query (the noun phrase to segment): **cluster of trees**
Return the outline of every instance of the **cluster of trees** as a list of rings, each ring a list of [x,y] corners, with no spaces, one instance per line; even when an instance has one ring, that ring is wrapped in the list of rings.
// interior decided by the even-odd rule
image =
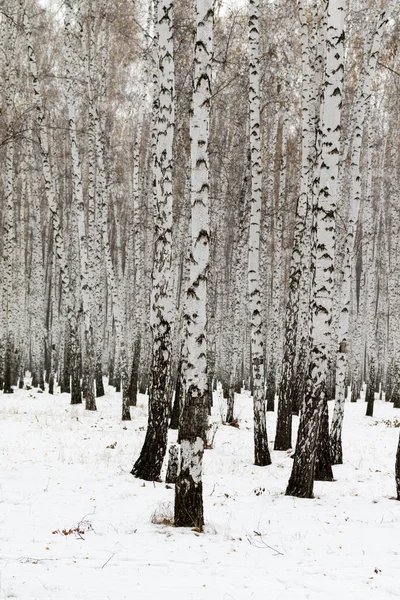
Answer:
[[[309,0],[264,2],[249,0],[248,6],[227,10],[212,0],[154,0],[144,4],[121,0],[60,0],[56,7],[34,0],[4,0],[0,10],[0,65],[4,84],[1,91],[0,140],[1,247],[0,384],[4,394],[23,384],[26,369],[32,372],[32,385],[71,393],[71,403],[85,402],[86,410],[96,410],[96,398],[104,395],[103,376],[122,393],[122,420],[129,420],[139,391],[149,393],[149,421],[143,448],[132,469],[133,476],[158,481],[167,449],[168,426],[179,430],[178,445],[171,448],[169,474],[176,483],[175,524],[203,527],[202,462],[213,389],[220,380],[227,400],[226,423],[235,421],[235,395],[244,384],[252,390],[254,411],[254,463],[262,467],[271,463],[266,426],[266,411],[278,410],[274,450],[292,448],[292,414],[300,414],[297,444],[287,494],[311,498],[315,479],[332,480],[332,465],[343,462],[341,436],[347,386],[356,402],[366,381],[367,414],[372,416],[375,391],[382,391],[400,409],[399,265],[400,219],[397,184],[399,180],[399,8],[396,0]],[[395,476],[400,500],[400,442]],[[327,400],[335,398],[334,416],[330,426]]]

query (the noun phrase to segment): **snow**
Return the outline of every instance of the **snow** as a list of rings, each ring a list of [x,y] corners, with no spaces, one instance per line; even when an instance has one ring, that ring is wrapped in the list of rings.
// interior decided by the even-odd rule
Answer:
[[[146,432],[146,397],[139,396],[138,407],[132,409],[132,422],[120,422],[120,395],[109,387],[106,396],[98,401],[98,413],[86,412],[83,406],[70,406],[68,394],[51,395],[17,389],[12,396],[0,395],[0,597],[28,600],[95,600],[154,599],[161,593],[163,600],[241,600],[266,598],[270,600],[387,599],[400,598],[398,571],[400,563],[400,503],[395,500],[394,464],[399,430],[384,423],[398,416],[392,405],[376,401],[375,418],[365,418],[365,402],[346,403],[344,427],[344,465],[334,467],[335,482],[316,483],[313,501],[284,496],[292,462],[288,452],[272,452],[273,465],[266,467],[253,466],[251,399],[247,392],[236,398],[240,429],[219,424],[213,447],[204,454],[204,494],[206,527],[203,533],[150,522],[173,516],[174,486],[138,481],[129,472],[138,455]],[[275,416],[268,412],[268,432],[271,445],[274,439]],[[219,421],[220,400],[216,399],[214,421]]]

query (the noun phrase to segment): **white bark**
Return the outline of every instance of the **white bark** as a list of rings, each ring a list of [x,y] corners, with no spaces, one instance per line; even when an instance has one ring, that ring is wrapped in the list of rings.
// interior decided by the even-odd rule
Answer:
[[[190,278],[186,305],[187,341],[186,397],[182,419],[181,440],[185,449],[185,458],[181,462],[181,470],[176,484],[175,507],[175,525],[203,527],[202,484],[202,463],[204,444],[208,397],[207,356],[207,281],[209,265],[209,157],[208,153],[211,83],[211,61],[213,49],[213,0],[197,0],[196,5],[197,23],[194,56],[194,82],[190,126],[191,148],[191,239]]]
[[[254,450],[255,464],[260,466],[267,465],[271,463],[268,445],[265,410],[264,377],[264,352],[263,348],[260,267],[260,232],[261,210],[261,185],[262,181],[260,127],[260,69],[259,46],[260,42],[259,25],[259,7],[258,0],[250,0],[249,9],[249,51],[250,55],[249,70],[249,109],[250,131],[251,171],[251,193],[248,260],[248,288],[251,334],[251,359],[253,382],[254,430]]]
[[[174,75],[172,26],[173,22],[173,0],[158,0],[156,15],[158,50],[158,94],[157,119],[154,123],[153,135],[154,149],[154,177],[156,209],[155,220],[155,243],[151,300],[150,321],[153,337],[151,379],[149,394],[149,411],[148,426],[145,440],[140,456],[134,465],[132,473],[137,477],[151,480],[160,477],[163,460],[166,453],[168,421],[170,409],[170,378],[172,343],[172,332],[175,305],[172,284],[173,278],[172,255],[173,195],[173,158],[172,154],[174,134]]]

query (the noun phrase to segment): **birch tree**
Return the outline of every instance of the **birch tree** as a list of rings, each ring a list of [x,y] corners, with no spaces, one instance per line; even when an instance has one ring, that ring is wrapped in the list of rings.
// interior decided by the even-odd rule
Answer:
[[[204,523],[202,491],[202,466],[209,397],[207,369],[207,280],[208,276],[210,235],[209,222],[209,157],[208,153],[211,85],[211,64],[213,49],[213,2],[209,0],[196,0],[196,37],[194,51],[194,70],[192,108],[190,120],[191,155],[191,241],[189,285],[187,293],[185,318],[187,330],[187,355],[185,400],[182,415],[180,431],[181,456],[180,469],[175,488],[175,501],[174,520],[176,526],[197,527],[202,528]]]
[[[251,195],[248,261],[248,288],[250,315],[251,339],[251,362],[253,389],[254,434],[254,460],[256,465],[262,466],[271,464],[266,425],[264,383],[264,359],[262,325],[262,312],[260,292],[260,250],[261,185],[262,179],[260,141],[260,93],[259,24],[259,7],[258,0],[249,0],[249,98],[250,140],[251,164]]]
[[[151,325],[153,338],[151,379],[149,393],[149,413],[146,437],[139,457],[132,470],[132,474],[136,477],[149,480],[159,480],[163,461],[166,454],[168,422],[170,410],[169,385],[174,301],[172,286],[172,229],[173,219],[172,156],[174,129],[174,76],[172,26],[173,22],[173,0],[158,0],[156,15],[157,21],[159,107],[156,127],[156,156],[154,171],[156,201],[155,248],[153,272],[153,283],[151,303]]]

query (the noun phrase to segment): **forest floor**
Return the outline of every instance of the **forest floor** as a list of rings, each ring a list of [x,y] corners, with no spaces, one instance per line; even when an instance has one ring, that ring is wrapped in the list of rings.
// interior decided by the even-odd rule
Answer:
[[[138,406],[132,409],[132,422],[120,422],[120,396],[110,387],[105,397],[98,400],[98,412],[86,412],[83,406],[70,406],[67,394],[50,395],[32,390],[16,390],[12,396],[0,395],[0,598],[31,600],[96,600],[153,599],[161,595],[163,600],[245,600],[249,599],[288,600],[359,600],[400,598],[400,502],[395,501],[394,463],[399,430],[393,426],[398,413],[388,404],[376,401],[374,418],[365,418],[365,402],[347,403],[344,427],[344,465],[334,467],[335,482],[315,484],[315,499],[308,500],[284,496],[293,460],[287,452],[272,452],[273,465],[261,468],[252,465],[252,401],[247,392],[237,397],[236,408],[240,428],[221,425],[220,398],[216,397],[213,418],[217,426],[213,449],[205,452],[204,476],[205,532],[201,533],[154,522],[173,518],[174,489],[164,483],[145,483],[129,474],[134,460],[138,456],[145,434],[147,407],[146,396],[139,396]],[[273,443],[276,415],[268,413],[268,433]]]

